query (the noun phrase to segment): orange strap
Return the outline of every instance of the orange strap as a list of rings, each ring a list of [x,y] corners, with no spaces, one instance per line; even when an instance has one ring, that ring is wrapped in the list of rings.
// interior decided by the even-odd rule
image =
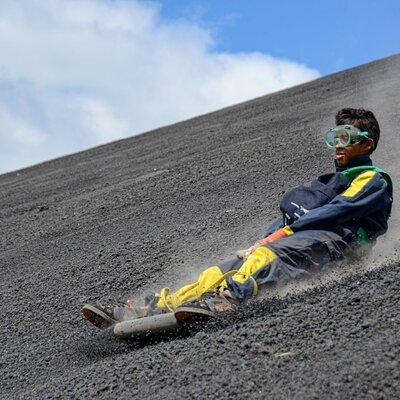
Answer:
[[[263,245],[270,243],[274,241],[288,236],[286,232],[285,232],[283,228],[282,228],[271,234],[265,238],[260,240],[259,243]]]

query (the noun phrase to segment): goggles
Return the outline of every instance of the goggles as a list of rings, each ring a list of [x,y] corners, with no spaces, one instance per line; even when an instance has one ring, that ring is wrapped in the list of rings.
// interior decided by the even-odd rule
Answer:
[[[361,142],[365,140],[369,137],[367,132],[363,132],[359,129],[351,125],[339,125],[325,133],[324,138],[326,143],[328,147],[332,148],[341,147],[345,147],[353,145]]]

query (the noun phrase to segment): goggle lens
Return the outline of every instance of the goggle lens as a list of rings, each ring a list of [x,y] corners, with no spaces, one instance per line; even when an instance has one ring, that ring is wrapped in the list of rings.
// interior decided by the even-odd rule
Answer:
[[[328,146],[331,147],[341,146],[345,147],[349,145],[350,144],[351,136],[348,132],[344,131],[334,131],[332,130],[327,132],[325,136],[325,140]]]
[[[357,143],[366,138],[368,138],[368,132],[360,132],[360,130],[351,125],[342,125],[334,128],[325,133],[324,139],[327,145],[332,148],[339,147],[346,147],[354,143]]]

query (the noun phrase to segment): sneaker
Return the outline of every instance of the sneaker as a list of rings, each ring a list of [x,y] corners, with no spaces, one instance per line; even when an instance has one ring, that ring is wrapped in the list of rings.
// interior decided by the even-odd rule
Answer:
[[[108,329],[116,323],[121,321],[125,319],[125,316],[132,319],[137,318],[136,313],[132,314],[129,307],[125,307],[124,305],[120,305],[108,304],[104,305],[98,304],[85,304],[82,309],[83,316],[95,326],[101,329]]]
[[[82,308],[82,312],[85,318],[98,328],[103,329],[107,329],[119,322],[137,319],[138,318],[142,318],[158,314],[165,313],[165,310],[154,308],[151,303],[141,307],[135,307],[131,301],[129,299],[124,303],[100,305],[102,304],[87,304]]]
[[[232,296],[231,291],[225,290],[223,292],[215,291],[206,293],[199,299],[195,301],[186,303],[179,307],[175,311],[175,316],[178,321],[189,323],[194,322],[199,318],[206,317],[214,317],[228,311],[235,310],[241,302]]]

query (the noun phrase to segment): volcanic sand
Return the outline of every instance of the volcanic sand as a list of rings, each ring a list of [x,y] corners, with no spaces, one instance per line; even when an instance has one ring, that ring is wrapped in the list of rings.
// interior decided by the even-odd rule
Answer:
[[[374,399],[399,398],[400,321],[399,238],[399,215],[395,202],[390,232],[379,241],[371,258],[352,265],[341,264],[311,280],[298,282],[268,291],[237,312],[175,336],[150,338],[130,343],[118,341],[108,332],[100,332],[83,320],[79,310],[84,302],[117,299],[127,296],[136,299],[165,285],[175,288],[193,278],[203,268],[231,257],[235,250],[251,244],[260,237],[270,221],[278,215],[278,201],[285,190],[332,169],[332,155],[322,142],[321,132],[334,125],[334,112],[345,106],[373,109],[380,123],[383,136],[373,159],[398,182],[400,139],[399,131],[400,56],[393,56],[171,126],[0,176],[0,261],[2,276],[0,283],[1,308],[0,333],[1,355],[0,394],[2,398],[167,398]]]

